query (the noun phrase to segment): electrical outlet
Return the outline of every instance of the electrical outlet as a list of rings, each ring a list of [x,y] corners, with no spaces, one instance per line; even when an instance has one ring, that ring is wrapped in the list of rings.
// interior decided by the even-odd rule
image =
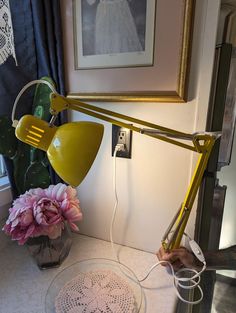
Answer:
[[[115,148],[117,144],[123,144],[124,146],[124,150],[118,151],[116,154],[117,157],[127,158],[131,158],[131,153],[132,135],[132,131],[126,128],[121,127],[114,125],[112,125],[112,157],[114,154]]]

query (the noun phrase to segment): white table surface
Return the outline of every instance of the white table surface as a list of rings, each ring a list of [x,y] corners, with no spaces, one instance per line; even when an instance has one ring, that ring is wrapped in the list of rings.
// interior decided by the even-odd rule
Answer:
[[[77,234],[73,235],[73,244],[69,255],[59,268],[44,270],[39,270],[37,266],[30,256],[25,246],[19,246],[3,234],[0,234],[0,269],[1,273],[0,280],[0,313],[44,313],[44,303],[47,290],[54,277],[62,270],[77,261],[93,258],[103,258],[114,259],[113,253],[109,242]],[[166,271],[166,269],[161,266],[154,270],[146,281],[142,283],[144,295],[143,300],[142,312],[149,313],[171,313],[175,312],[176,302],[176,297],[174,289],[172,285],[172,278]],[[130,248],[121,246],[115,246],[119,249],[120,261],[133,270],[138,278],[141,279],[145,276],[149,269],[157,260],[155,255],[153,254]]]

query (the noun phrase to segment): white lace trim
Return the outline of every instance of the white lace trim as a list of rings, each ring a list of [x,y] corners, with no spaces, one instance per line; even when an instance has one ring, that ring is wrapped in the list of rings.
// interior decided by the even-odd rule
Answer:
[[[4,63],[8,58],[11,54],[14,58],[17,65],[17,63],[14,45],[14,39],[12,23],[10,9],[9,0],[0,0],[0,65]]]
[[[81,273],[75,278],[66,284],[60,291],[55,302],[56,313],[129,313],[133,313],[137,311],[134,294],[130,286],[120,277],[112,271],[101,269],[103,270],[92,271],[85,273]]]

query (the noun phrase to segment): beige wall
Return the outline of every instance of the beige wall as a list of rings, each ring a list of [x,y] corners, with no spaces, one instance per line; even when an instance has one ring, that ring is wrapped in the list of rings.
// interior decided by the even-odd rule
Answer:
[[[114,240],[139,249],[155,252],[160,244],[161,237],[184,197],[196,158],[189,151],[137,134],[133,134],[132,159],[117,159],[117,187],[119,199],[119,204],[114,229]],[[198,130],[204,130],[205,125],[214,51],[219,1],[215,0],[203,1],[197,1],[196,16],[196,21],[193,44],[193,51],[190,81],[190,93],[194,99],[187,103],[176,104],[162,103],[108,103],[96,105],[182,131],[191,132]],[[105,135],[98,156],[89,173],[78,189],[81,205],[84,215],[84,220],[80,224],[81,233],[108,240],[109,238],[109,229],[114,201],[112,185],[111,129],[111,125],[105,123]],[[194,211],[188,224],[188,233],[193,234],[195,214]],[[73,112],[72,119],[77,120],[81,119],[92,120],[92,118]]]

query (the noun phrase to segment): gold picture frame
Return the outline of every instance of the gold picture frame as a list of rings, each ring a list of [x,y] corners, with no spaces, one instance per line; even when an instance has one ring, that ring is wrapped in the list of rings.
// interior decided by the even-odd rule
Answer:
[[[74,19],[73,5],[71,1],[61,0],[62,14],[62,22],[65,52],[64,50],[66,69],[66,87],[68,95],[83,101],[138,102],[186,102],[188,99],[188,78],[190,63],[195,0],[180,0],[176,1],[168,0],[155,0],[155,26],[154,65],[148,66],[109,68],[75,69],[75,34],[72,30],[79,21]],[[74,0],[82,4],[84,0]]]

